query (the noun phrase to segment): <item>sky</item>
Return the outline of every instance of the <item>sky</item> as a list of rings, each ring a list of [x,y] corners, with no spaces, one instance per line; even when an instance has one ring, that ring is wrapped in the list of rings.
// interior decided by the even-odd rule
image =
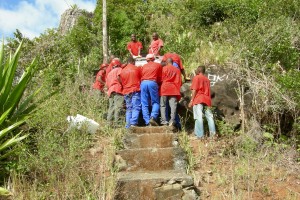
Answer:
[[[91,12],[94,11],[96,4],[96,0],[0,0],[0,37],[3,38],[12,37],[16,29],[19,29],[24,36],[32,39],[38,36],[42,33],[49,28],[58,28],[61,14],[70,7],[75,4],[81,9],[84,9]]]

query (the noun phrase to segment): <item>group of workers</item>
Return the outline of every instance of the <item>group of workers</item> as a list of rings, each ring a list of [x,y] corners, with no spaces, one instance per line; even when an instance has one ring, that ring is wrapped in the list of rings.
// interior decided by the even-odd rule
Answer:
[[[179,126],[180,122],[177,112],[177,105],[181,97],[180,90],[182,83],[181,75],[187,80],[180,56],[175,53],[165,53],[160,63],[155,62],[155,58],[160,55],[160,51],[163,46],[163,42],[159,37],[157,33],[153,33],[151,42],[146,59],[147,63],[140,67],[135,66],[135,59],[141,56],[142,44],[136,38],[134,34],[131,35],[131,41],[128,43],[127,48],[130,54],[126,64],[122,64],[119,58],[111,56],[109,64],[102,64],[99,71],[96,76],[96,80],[93,87],[97,92],[103,93],[106,86],[109,100],[109,106],[107,119],[110,124],[120,124],[120,116],[124,101],[125,99],[126,107],[126,128],[137,126],[140,113],[142,114],[145,125],[156,126],[160,124],[165,126]],[[204,112],[209,126],[210,136],[214,136],[216,132],[212,113],[209,107],[211,106],[210,87],[210,80],[204,75],[205,71],[205,66],[199,66],[196,71],[196,76],[193,78],[191,87],[192,95],[189,105],[193,110],[195,122],[195,133],[197,138],[201,138],[204,136],[203,117]],[[160,123],[158,121],[160,113]]]

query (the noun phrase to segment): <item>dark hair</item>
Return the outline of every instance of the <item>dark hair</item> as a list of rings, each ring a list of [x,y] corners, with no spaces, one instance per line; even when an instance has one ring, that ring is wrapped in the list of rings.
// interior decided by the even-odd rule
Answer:
[[[199,65],[201,66],[198,66],[195,72],[197,74],[201,73],[204,74],[206,69],[205,70],[205,66],[203,65]]]
[[[173,59],[172,58],[168,58],[166,61],[166,63],[170,63],[173,64]]]
[[[131,55],[129,58],[128,56],[127,63],[135,63],[135,61]]]

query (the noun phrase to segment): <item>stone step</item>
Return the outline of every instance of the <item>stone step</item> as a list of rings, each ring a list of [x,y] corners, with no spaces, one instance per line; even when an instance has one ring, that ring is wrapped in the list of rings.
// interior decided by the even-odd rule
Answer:
[[[170,170],[164,170],[166,171],[154,172],[120,172],[117,177],[117,184],[116,189],[115,199],[120,200],[135,200],[139,199],[146,200],[151,200],[155,199],[159,200],[172,199],[197,199],[197,195],[194,190],[193,183],[193,178],[182,171]]]
[[[143,134],[148,133],[146,134],[153,133],[166,133],[166,132],[170,133],[172,132],[176,132],[176,128],[167,126],[148,126],[144,127],[132,127],[128,130],[132,133],[139,134]]]
[[[150,133],[152,134],[146,133],[148,134],[127,134],[124,136],[123,143],[126,149],[141,148],[148,148],[152,147],[155,148],[159,148],[174,147],[178,146],[177,138],[177,134],[171,133]]]
[[[115,164],[119,169],[121,171],[148,171],[171,170],[185,170],[186,166],[186,156],[184,151],[179,147],[170,147],[166,148],[149,148],[127,149],[118,151],[117,154],[118,158]]]

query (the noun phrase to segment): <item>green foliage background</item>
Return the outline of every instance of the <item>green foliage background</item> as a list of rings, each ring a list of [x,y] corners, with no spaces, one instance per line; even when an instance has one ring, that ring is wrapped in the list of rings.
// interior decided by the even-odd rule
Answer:
[[[173,51],[181,55],[187,72],[191,72],[200,64],[213,64],[226,68],[241,78],[241,82],[246,85],[254,96],[252,117],[254,117],[261,123],[261,127],[274,127],[271,134],[277,135],[280,125],[277,119],[284,115],[289,114],[293,128],[288,135],[295,137],[299,141],[300,89],[300,1],[296,0],[154,0],[108,0],[108,18],[109,52],[125,60],[128,55],[126,45],[130,40],[130,34],[135,33],[144,46],[143,53],[147,53],[147,48],[151,40],[151,34],[156,31],[165,42],[163,52]],[[39,136],[32,136],[32,141],[24,148],[32,163],[45,162],[37,169],[23,161],[18,169],[22,172],[29,174],[36,170],[41,174],[45,174],[50,170],[43,157],[43,151],[37,148],[46,148],[44,143],[39,143],[39,138],[44,138],[48,135],[54,136],[48,139],[53,147],[70,142],[68,138],[57,140],[57,134],[62,135],[67,125],[64,120],[65,116],[81,113],[99,121],[106,108],[102,105],[97,109],[97,102],[87,95],[83,96],[78,91],[79,86],[85,85],[89,88],[93,81],[93,70],[98,68],[102,61],[102,1],[98,0],[92,19],[88,13],[79,18],[78,22],[68,34],[62,35],[55,29],[49,29],[33,40],[26,38],[17,30],[14,38],[10,38],[5,47],[8,52],[16,49],[22,39],[24,43],[24,51],[21,56],[19,71],[22,71],[37,55],[39,69],[29,88],[33,89],[44,86],[39,95],[44,96],[56,92],[54,96],[46,101],[42,107],[28,123],[28,131],[36,130]],[[88,145],[90,138],[82,138],[84,148]],[[60,178],[55,176],[56,171],[51,171],[54,180]],[[82,155],[76,151],[72,156]],[[58,168],[61,165],[48,165]],[[36,182],[37,191],[40,183]],[[81,187],[83,191],[89,187]],[[32,145],[38,149],[32,150]],[[51,190],[44,185],[47,191]],[[78,9],[75,5],[72,9]],[[75,137],[77,133],[69,137]],[[265,120],[267,115],[269,119]]]
[[[165,42],[163,53],[173,51],[181,55],[187,72],[192,72],[195,67],[200,64],[213,64],[227,68],[235,73],[238,77],[242,77],[242,82],[250,87],[250,91],[254,94],[256,105],[254,105],[256,115],[259,121],[271,112],[278,116],[287,113],[291,114],[295,124],[299,115],[300,102],[299,98],[300,38],[300,2],[295,0],[273,0],[269,1],[257,0],[175,0],[171,1],[165,0],[138,1],[128,0],[109,0],[108,5],[108,18],[109,52],[124,60],[128,55],[126,47],[132,33],[137,34],[138,38],[144,45],[143,53],[147,53],[147,48],[150,42],[152,33],[156,31]],[[79,18],[77,23],[70,32],[65,35],[60,35],[56,29],[50,29],[33,40],[25,39],[20,32],[16,31],[15,38],[11,38],[5,48],[15,49],[20,40],[24,40],[26,49],[21,60],[24,67],[35,56],[39,56],[39,76],[34,79],[33,87],[40,85],[45,85],[47,89],[44,93],[50,93],[56,90],[64,91],[65,81],[81,80],[81,85],[91,85],[93,71],[102,63],[102,1],[98,1],[93,16],[86,12]],[[71,9],[79,9],[76,5]],[[268,83],[271,87],[264,87]],[[259,81],[265,82],[259,85]]]

